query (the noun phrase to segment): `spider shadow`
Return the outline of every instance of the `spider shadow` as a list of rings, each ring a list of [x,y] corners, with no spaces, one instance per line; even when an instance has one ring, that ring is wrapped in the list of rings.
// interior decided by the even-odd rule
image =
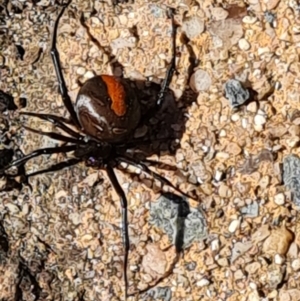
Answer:
[[[170,154],[174,155],[179,147],[180,146],[179,142],[185,131],[185,121],[186,123],[185,111],[179,107],[179,103],[177,102],[173,93],[170,89],[167,89],[162,105],[159,107],[156,106],[157,96],[160,91],[160,85],[150,82],[126,80],[136,89],[138,98],[141,106],[142,116],[140,123],[133,134],[133,135],[125,145],[132,146],[134,147],[134,152],[140,156],[140,159],[148,157],[152,155]]]

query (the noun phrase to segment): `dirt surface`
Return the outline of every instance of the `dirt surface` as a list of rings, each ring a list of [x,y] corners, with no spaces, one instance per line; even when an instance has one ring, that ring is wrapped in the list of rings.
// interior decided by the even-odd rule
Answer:
[[[284,186],[282,162],[289,154],[299,155],[299,44],[300,4],[296,1],[263,0],[239,1],[187,0],[145,1],[137,0],[115,6],[109,1],[79,1],[73,0],[59,23],[57,44],[68,89],[74,103],[81,83],[97,74],[122,74],[142,89],[147,81],[161,84],[171,57],[172,30],[167,7],[174,7],[177,26],[176,72],[169,87],[175,95],[168,94],[164,109],[138,129],[135,136],[151,135],[151,145],[145,145],[149,159],[176,166],[176,170],[152,168],[184,191],[196,195],[197,200],[187,199],[192,209],[205,215],[207,238],[190,243],[178,258],[168,235],[149,221],[151,205],[158,200],[162,191],[160,183],[140,172],[138,168],[131,168],[129,172],[115,171],[128,199],[130,250],[128,273],[130,300],[227,300],[276,300],[293,301],[300,300],[299,278],[300,274],[298,207],[294,204],[291,191]],[[123,261],[123,247],[120,229],[121,216],[119,199],[104,171],[87,168],[83,163],[60,171],[30,178],[31,191],[29,187],[0,192],[0,300],[124,300]],[[53,132],[55,125],[19,114],[21,110],[69,117],[60,97],[50,54],[52,28],[62,5],[53,1],[15,1],[0,3],[0,90],[13,96],[17,109],[6,110],[2,103],[0,119],[1,142],[0,149],[12,149],[27,154],[38,148],[61,145],[58,141],[26,131],[22,125]],[[26,172],[32,172],[66,159],[72,155],[58,154],[32,159],[26,165]],[[237,92],[237,106],[225,94],[225,84],[232,79],[239,81],[244,92]],[[152,289],[147,290],[163,275],[169,275]],[[5,185],[3,176],[0,184]]]

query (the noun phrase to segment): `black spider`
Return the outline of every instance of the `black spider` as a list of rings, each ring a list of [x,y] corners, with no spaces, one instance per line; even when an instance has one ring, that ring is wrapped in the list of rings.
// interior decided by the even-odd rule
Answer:
[[[49,154],[74,152],[74,157],[41,170],[27,174],[22,173],[23,183],[27,183],[29,177],[48,172],[52,172],[75,165],[80,162],[85,162],[86,166],[105,169],[110,180],[120,199],[122,210],[122,233],[125,251],[124,258],[125,299],[128,294],[127,266],[129,247],[129,240],[127,220],[127,199],[115,175],[114,168],[122,162],[137,167],[157,180],[183,195],[190,197],[163,177],[149,169],[145,162],[132,158],[125,153],[126,149],[131,148],[138,142],[132,139],[132,135],[141,121],[141,106],[135,90],[125,78],[107,75],[96,76],[86,81],[81,87],[77,97],[75,107],[71,102],[60,64],[59,54],[56,45],[57,30],[60,19],[71,0],[60,11],[54,26],[51,54],[59,86],[59,90],[64,104],[70,115],[70,120],[60,116],[28,112],[20,112],[20,114],[39,118],[50,122],[70,136],[51,132],[45,132],[25,127],[31,131],[64,142],[61,146],[38,149],[27,155],[13,161],[4,167],[0,166],[0,175],[10,177],[6,171],[12,167],[23,167],[28,160],[41,155]],[[164,96],[172,77],[175,67],[175,48],[176,28],[172,12],[171,11],[172,27],[172,60],[157,96],[156,107],[160,107],[164,101]],[[79,132],[73,130],[69,125],[75,126]]]

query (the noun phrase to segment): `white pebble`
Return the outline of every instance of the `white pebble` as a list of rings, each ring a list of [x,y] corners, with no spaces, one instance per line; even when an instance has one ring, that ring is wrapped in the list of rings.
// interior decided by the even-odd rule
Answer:
[[[223,175],[223,172],[222,171],[218,169],[217,171],[216,169],[215,176],[214,177],[216,181],[220,181]]]
[[[84,75],[84,77],[88,79],[94,77],[94,73],[91,71],[87,71]]]
[[[79,67],[76,72],[77,72],[78,75],[83,75],[86,71],[87,70],[83,67]]]
[[[268,47],[259,47],[257,53],[258,51],[258,55],[260,56],[266,53],[269,53],[270,52],[270,48]]]
[[[219,250],[220,246],[219,241],[218,239],[214,239],[211,243],[211,247],[212,251],[216,251]]]
[[[219,136],[222,137],[226,137],[226,132],[223,128],[221,131],[220,129]]]
[[[204,278],[202,279],[195,284],[199,287],[203,287],[209,285],[209,280],[208,280]]]
[[[260,69],[255,69],[253,72],[253,77],[258,78],[256,79],[261,78],[261,73],[262,73]]]
[[[243,38],[239,40],[238,45],[240,49],[245,51],[249,50],[251,45],[250,44],[245,38]]]
[[[240,224],[240,220],[233,220],[230,224],[228,228],[228,231],[231,233],[233,233],[239,228]]]
[[[284,263],[284,259],[280,254],[276,254],[274,258],[274,260],[275,264],[282,265],[283,261]]]
[[[291,266],[294,271],[299,271],[300,269],[300,259],[296,259],[292,261]]]
[[[285,195],[282,193],[280,193],[274,196],[274,202],[278,205],[283,205],[285,202]]]
[[[254,123],[257,125],[264,125],[266,123],[266,119],[265,116],[257,114],[258,115],[255,115],[254,119]]]
[[[257,104],[256,102],[252,102],[248,104],[247,107],[247,111],[251,112],[252,113],[256,113],[257,111]]]
[[[248,125],[248,119],[247,118],[243,118],[242,121],[242,127],[246,129]]]
[[[12,214],[16,214],[20,212],[20,209],[16,205],[11,203],[7,203],[5,206],[10,212]]]
[[[230,157],[228,153],[224,152],[217,152],[216,157],[217,159],[222,160],[226,160]]]
[[[198,70],[194,72],[190,79],[190,83],[189,84],[192,90],[195,92],[205,91],[209,89],[212,83],[211,77],[210,77],[209,73],[204,70],[200,69],[198,69]]]
[[[240,118],[239,114],[237,113],[236,113],[231,116],[231,120],[234,122],[238,121]]]
[[[256,290],[257,288],[257,284],[253,282],[251,282],[250,281],[249,286],[252,290]]]
[[[246,300],[251,301],[259,301],[261,300],[259,295],[257,291],[253,291],[248,295],[248,299]]]
[[[255,123],[254,128],[254,130],[258,132],[264,131],[263,130],[263,126],[261,125],[256,125]]]
[[[243,23],[248,24],[254,24],[257,20],[257,18],[256,17],[246,16],[243,18]]]

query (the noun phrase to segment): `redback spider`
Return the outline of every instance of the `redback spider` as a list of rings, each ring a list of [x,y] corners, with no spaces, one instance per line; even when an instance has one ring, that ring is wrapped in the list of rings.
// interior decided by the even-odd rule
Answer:
[[[72,166],[80,162],[84,162],[86,166],[105,170],[112,185],[119,196],[122,210],[122,233],[124,248],[124,259],[123,268],[125,287],[125,299],[127,298],[128,292],[127,266],[128,262],[129,242],[127,215],[127,200],[124,192],[117,179],[114,170],[122,162],[137,167],[157,180],[183,195],[190,197],[165,178],[152,170],[145,163],[125,154],[124,150],[131,148],[137,143],[132,137],[141,120],[141,107],[135,91],[124,78],[108,75],[99,75],[87,80],[80,89],[74,107],[70,99],[60,63],[59,55],[56,45],[57,32],[59,21],[71,0],[61,10],[54,25],[51,54],[63,103],[70,115],[70,120],[60,116],[28,112],[21,112],[20,114],[39,118],[50,122],[68,135],[51,132],[46,132],[25,127],[31,131],[64,142],[62,146],[38,149],[29,154],[10,163],[0,170],[0,175],[10,176],[6,171],[12,167],[22,166],[29,160],[37,156],[58,153],[74,153],[73,158],[53,165],[45,169],[26,174],[22,182],[27,183],[28,178],[43,173],[57,171],[64,168]],[[171,80],[175,69],[176,29],[173,14],[170,9],[170,15],[172,22],[172,58],[165,77],[161,85],[161,89],[157,96],[156,106],[160,107],[164,100],[164,96]],[[70,124],[76,127],[77,131],[71,128]]]

